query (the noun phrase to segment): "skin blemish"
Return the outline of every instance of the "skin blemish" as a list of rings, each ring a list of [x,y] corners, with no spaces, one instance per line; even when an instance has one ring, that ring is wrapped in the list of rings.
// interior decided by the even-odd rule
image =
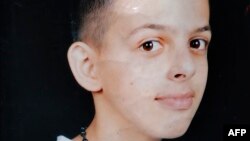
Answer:
[[[133,86],[134,84],[134,82],[130,82],[130,85]]]

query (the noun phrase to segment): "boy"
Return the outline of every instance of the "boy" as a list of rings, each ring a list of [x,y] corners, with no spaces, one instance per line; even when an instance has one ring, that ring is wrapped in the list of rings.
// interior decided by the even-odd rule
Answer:
[[[81,136],[79,135],[72,140],[79,141],[83,140],[96,141],[159,141],[164,138],[170,139],[178,137],[184,134],[188,128],[202,98],[206,84],[208,68],[207,59],[207,50],[211,37],[211,33],[209,25],[209,5],[208,0],[101,0],[83,0],[81,5],[85,6],[81,10],[81,26],[79,32],[79,41],[72,44],[68,52],[68,58],[71,69],[77,82],[84,88],[92,93],[95,107],[95,115],[93,120]]]

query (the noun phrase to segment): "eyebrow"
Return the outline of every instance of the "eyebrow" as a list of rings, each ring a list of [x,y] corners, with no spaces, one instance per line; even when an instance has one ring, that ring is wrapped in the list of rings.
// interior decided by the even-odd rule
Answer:
[[[145,24],[145,25],[135,28],[131,33],[130,31],[129,35],[132,35],[143,29],[148,29],[157,30],[161,31],[159,30],[168,30],[174,32],[174,31],[171,27],[158,24]],[[206,26],[199,28],[194,31],[194,33],[197,33],[209,31],[211,32],[211,28],[210,25],[206,25]]]
[[[147,29],[158,30],[165,30],[169,28],[166,26],[165,26],[158,24],[145,24],[141,26],[136,28],[131,32],[130,31],[129,35],[132,35],[143,29]]]
[[[194,32],[203,32],[210,31],[211,33],[211,26],[209,25],[207,25],[201,28],[199,28]]]

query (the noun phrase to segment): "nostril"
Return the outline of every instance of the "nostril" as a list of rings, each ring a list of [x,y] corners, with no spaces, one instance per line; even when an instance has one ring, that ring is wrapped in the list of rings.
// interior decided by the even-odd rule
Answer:
[[[178,78],[185,78],[185,75],[183,74],[177,74],[173,77]]]

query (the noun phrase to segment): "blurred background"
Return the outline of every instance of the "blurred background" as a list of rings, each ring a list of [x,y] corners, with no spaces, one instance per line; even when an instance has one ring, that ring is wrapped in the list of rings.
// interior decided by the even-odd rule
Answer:
[[[39,1],[35,0],[31,1],[25,0],[2,0],[0,3],[1,16],[0,29],[0,99],[0,141],[25,141],[30,140],[45,141],[56,141],[56,136],[62,134],[70,138],[78,134],[81,126],[87,126],[91,120],[94,113],[91,95],[80,87],[74,79],[69,68],[66,56],[67,49],[73,41],[75,25],[73,20],[75,16],[75,8],[77,4],[77,0],[47,0]],[[223,141],[223,126],[227,124],[250,124],[249,110],[250,102],[249,82],[250,78],[249,62],[250,58],[250,0],[211,0],[211,23],[213,35],[208,55],[209,63],[209,75],[207,87],[203,100],[193,121],[188,131],[184,136],[172,141],[209,141],[214,140],[219,141]]]

